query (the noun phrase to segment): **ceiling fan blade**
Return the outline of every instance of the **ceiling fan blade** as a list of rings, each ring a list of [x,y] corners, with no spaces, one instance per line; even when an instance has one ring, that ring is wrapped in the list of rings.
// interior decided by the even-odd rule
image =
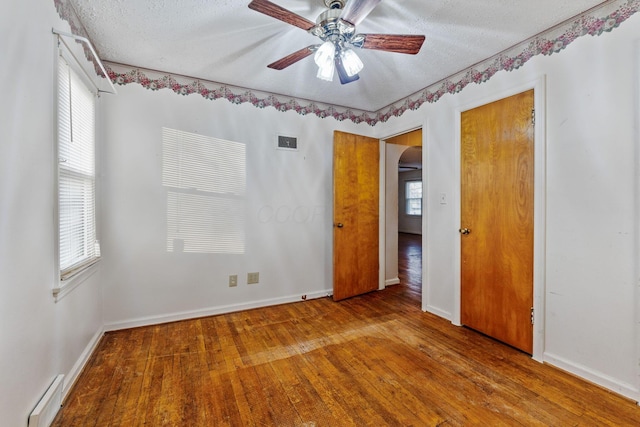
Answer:
[[[305,30],[308,30],[316,25],[315,23],[267,0],[254,0],[247,6],[251,9],[290,24]]]
[[[361,48],[378,50],[415,55],[419,52],[422,45],[425,39],[425,35],[404,35],[382,34],[362,34],[365,38]]]
[[[348,0],[340,16],[340,18],[354,25],[358,25],[378,4],[382,0]]]
[[[310,55],[314,52],[318,45],[312,45],[299,50],[268,65],[267,67],[273,69],[277,70],[281,70],[305,58]]]

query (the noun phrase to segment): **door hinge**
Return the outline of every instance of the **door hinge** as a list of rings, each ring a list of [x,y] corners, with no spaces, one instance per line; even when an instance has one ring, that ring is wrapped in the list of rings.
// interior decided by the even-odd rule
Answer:
[[[535,125],[535,109],[532,109],[531,113],[531,117],[532,125],[536,126]]]
[[[531,311],[531,324],[533,325],[535,324],[534,309],[532,306],[530,313]]]

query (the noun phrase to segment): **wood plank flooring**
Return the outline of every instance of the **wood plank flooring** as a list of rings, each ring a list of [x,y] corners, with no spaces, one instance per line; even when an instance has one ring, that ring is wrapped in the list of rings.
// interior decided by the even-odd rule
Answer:
[[[111,332],[106,334],[70,393],[53,426],[468,426],[640,426],[640,408],[633,402],[546,365],[533,361],[529,356],[468,329],[453,326],[448,321],[420,311],[420,261],[418,236],[400,236],[400,284],[337,303],[326,298],[168,324]]]

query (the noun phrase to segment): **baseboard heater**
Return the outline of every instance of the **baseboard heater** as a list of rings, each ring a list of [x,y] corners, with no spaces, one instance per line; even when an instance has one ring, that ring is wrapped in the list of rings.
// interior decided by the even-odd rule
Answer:
[[[49,427],[53,421],[62,404],[62,396],[64,375],[61,374],[56,377],[32,412],[29,417],[28,426],[31,427]]]

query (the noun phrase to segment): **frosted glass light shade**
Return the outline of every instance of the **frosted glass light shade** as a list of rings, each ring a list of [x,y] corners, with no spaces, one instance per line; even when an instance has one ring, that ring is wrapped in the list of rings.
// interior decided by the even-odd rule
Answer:
[[[333,60],[327,62],[318,68],[317,76],[316,77],[322,80],[328,81],[332,81],[335,69],[335,64]]]
[[[335,53],[336,47],[332,42],[326,41],[319,47],[314,56],[314,60],[318,67],[317,78],[327,81],[332,81],[335,68]]]
[[[322,67],[329,62],[333,62],[335,55],[335,46],[332,42],[326,41],[319,47],[314,56],[314,60],[316,64],[320,67]]]
[[[352,49],[348,49],[341,52],[342,63],[346,72],[349,77],[353,76],[357,74],[362,70],[364,65],[360,59]]]

